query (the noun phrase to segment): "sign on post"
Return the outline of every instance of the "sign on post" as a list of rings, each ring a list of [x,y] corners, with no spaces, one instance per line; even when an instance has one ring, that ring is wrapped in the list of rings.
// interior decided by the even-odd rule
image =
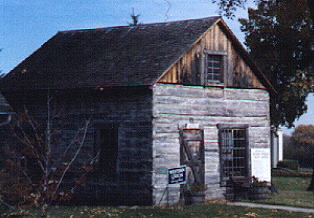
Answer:
[[[185,184],[186,182],[186,167],[184,166],[176,168],[168,169],[168,184]]]

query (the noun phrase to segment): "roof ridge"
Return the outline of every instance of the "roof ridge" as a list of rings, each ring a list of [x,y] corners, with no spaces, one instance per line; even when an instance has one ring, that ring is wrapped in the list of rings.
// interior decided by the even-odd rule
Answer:
[[[150,23],[140,24],[136,26],[129,26],[131,25],[125,26],[118,26],[102,27],[96,28],[78,29],[70,30],[58,31],[58,33],[64,33],[79,32],[103,30],[116,29],[122,29],[126,28],[126,29],[130,28],[134,28],[146,26],[162,25],[174,23],[178,23],[182,22],[199,20],[216,19],[214,18],[218,19],[222,17],[220,16],[209,16],[211,17],[195,18],[191,19],[179,20],[164,22],[160,22]]]

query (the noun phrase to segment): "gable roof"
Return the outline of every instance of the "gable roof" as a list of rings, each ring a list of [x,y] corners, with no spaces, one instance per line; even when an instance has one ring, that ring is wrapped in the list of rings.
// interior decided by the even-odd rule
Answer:
[[[153,85],[168,68],[172,64],[180,58],[182,54],[191,49],[194,42],[202,36],[210,27],[222,18],[216,16],[207,18],[141,25],[137,26],[124,26],[93,29],[65,31],[59,32],[44,44],[40,48],[27,58],[3,78],[0,83],[1,90],[42,89],[62,89],[96,87],[130,86]]]

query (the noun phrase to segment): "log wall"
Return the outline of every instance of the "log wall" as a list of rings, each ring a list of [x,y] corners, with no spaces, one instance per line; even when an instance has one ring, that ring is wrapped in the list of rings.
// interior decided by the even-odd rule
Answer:
[[[84,121],[90,118],[92,119],[85,142],[84,146],[80,155],[80,160],[87,160],[95,156],[94,146],[96,140],[95,133],[97,129],[95,123],[114,123],[118,128],[118,155],[117,176],[114,181],[109,181],[100,175],[91,175],[88,179],[88,185],[82,191],[82,198],[87,197],[92,199],[97,198],[98,202],[103,202],[111,204],[151,204],[152,200],[151,196],[152,146],[152,120],[151,116],[152,106],[152,97],[151,92],[148,88],[134,89],[136,88],[122,89],[108,89],[65,91],[51,91],[53,112],[61,112],[59,117],[56,121],[62,126],[56,127],[63,131],[61,135],[62,139],[55,151],[60,154],[65,148],[65,144],[73,139],[79,128],[83,126]],[[47,104],[46,106],[47,96],[45,93],[36,92],[38,93],[24,92],[26,93],[7,93],[15,109],[22,110],[25,106],[38,121],[45,123]]]
[[[245,124],[249,125],[249,148],[270,148],[270,128],[269,105],[269,96],[267,90],[255,89],[245,89],[223,88],[188,86],[165,84],[156,84],[153,89],[153,178],[152,182],[153,186],[153,201],[155,204],[160,202],[165,203],[177,203],[179,200],[179,186],[173,186],[168,189],[167,196],[160,200],[167,185],[167,169],[180,166],[180,152],[179,129],[189,124],[197,125],[204,130],[205,160],[205,182],[208,186],[206,199],[224,199],[225,188],[220,187],[219,153],[218,134],[217,124]]]

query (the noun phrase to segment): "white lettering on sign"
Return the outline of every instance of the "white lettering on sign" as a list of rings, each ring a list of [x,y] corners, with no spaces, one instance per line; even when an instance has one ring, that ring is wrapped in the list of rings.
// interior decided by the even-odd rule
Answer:
[[[168,169],[168,184],[172,185],[177,184],[184,184],[186,181],[186,167],[182,166],[183,167]]]
[[[265,181],[270,182],[271,180],[271,159],[270,148],[252,148],[251,151],[251,162],[252,176],[254,176],[260,181]]]

